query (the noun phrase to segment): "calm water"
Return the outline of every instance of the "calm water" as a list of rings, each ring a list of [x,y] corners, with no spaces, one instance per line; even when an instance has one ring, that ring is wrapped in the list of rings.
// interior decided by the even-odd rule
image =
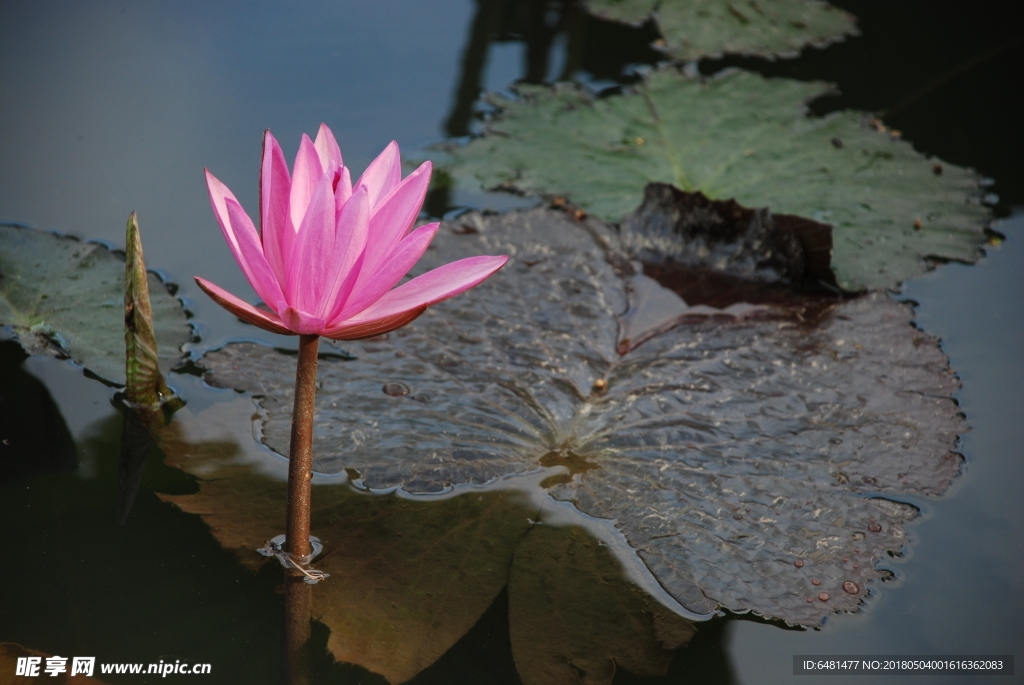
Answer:
[[[172,275],[203,327],[201,348],[254,334],[206,299],[190,281],[193,274],[209,276],[234,293],[250,292],[213,221],[202,179],[204,165],[230,186],[246,208],[256,207],[261,130],[271,128],[291,157],[301,136],[325,121],[335,130],[348,165],[359,170],[394,137],[406,151],[470,130],[474,85],[500,91],[519,78],[556,79],[566,68],[564,36],[555,35],[549,49],[523,41],[524,3],[507,2],[488,32],[475,31],[494,7],[464,2],[378,0],[373,3],[32,2],[0,2],[0,218],[122,244],[127,213],[138,210],[149,264]],[[948,265],[906,284],[899,296],[919,302],[917,325],[940,337],[964,386],[957,396],[973,430],[962,438],[966,472],[943,499],[923,502],[907,556],[890,561],[898,580],[874,586],[864,612],[831,617],[820,631],[793,631],[740,618],[714,623],[679,655],[666,682],[790,682],[792,654],[1024,654],[1024,499],[1017,494],[1024,479],[1024,298],[1024,215],[1019,213],[997,226],[1009,239],[976,266]],[[201,521],[158,501],[152,492],[190,492],[192,481],[178,472],[151,462],[131,521],[122,529],[112,521],[120,421],[109,405],[109,390],[63,361],[31,358],[21,367],[48,388],[75,441],[81,466],[76,473],[33,477],[0,486],[0,513],[6,542],[0,580],[0,638],[58,654],[95,654],[106,661],[208,660],[233,676],[216,682],[275,682],[279,604],[272,572],[249,575],[214,541]],[[895,9],[848,5],[861,18],[864,37],[786,62],[734,59],[704,64],[704,71],[735,64],[773,74],[837,81],[845,95],[816,103],[815,108],[892,109],[892,119],[919,148],[996,178],[1002,214],[1024,203],[1020,114],[1011,93],[1022,81],[1024,27],[994,3],[971,3],[971,16],[937,10],[934,3],[905,2]],[[473,633],[420,678],[420,682],[515,683],[500,600]],[[645,46],[651,35],[590,22],[580,80],[597,90],[630,81],[632,66],[656,59]],[[523,201],[465,191],[430,199],[435,215],[462,204],[506,209]],[[381,682],[354,669],[337,670],[351,682]],[[919,676],[911,682],[956,682],[953,678]]]

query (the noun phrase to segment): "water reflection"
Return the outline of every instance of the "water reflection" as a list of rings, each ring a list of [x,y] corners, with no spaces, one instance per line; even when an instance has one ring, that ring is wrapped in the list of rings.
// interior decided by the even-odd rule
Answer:
[[[473,133],[490,50],[496,44],[520,42],[526,47],[521,82],[536,84],[580,78],[586,81],[627,84],[637,79],[631,68],[639,64],[653,64],[664,57],[649,46],[658,36],[651,25],[638,28],[603,20],[586,13],[578,0],[477,0],[474,16],[462,55],[460,72],[453,105],[443,127],[449,137],[460,137]]]
[[[78,465],[77,453],[68,427],[45,385],[21,366],[28,357],[16,341],[3,339],[0,343],[0,483],[28,477],[39,474],[73,471]]]
[[[683,608],[619,561],[625,552],[570,505],[555,503],[533,483],[548,474],[540,472],[518,486],[510,480],[488,488],[470,487],[445,496],[417,497],[362,494],[345,483],[344,475],[316,477],[314,532],[324,540],[324,552],[314,563],[331,577],[311,589],[312,615],[331,630],[325,645],[334,658],[382,674],[391,682],[405,682],[443,658],[483,624],[507,586],[509,644],[516,669],[526,682],[559,683],[580,673],[588,674],[587,682],[610,682],[618,669],[645,676],[659,676],[672,662],[673,650],[689,642],[696,629]],[[243,564],[264,574],[264,559],[253,552],[282,527],[285,508],[284,460],[253,440],[254,405],[251,399],[202,388],[196,381],[188,393],[200,410],[183,409],[160,437],[169,464],[201,477],[199,493],[162,497],[187,511],[201,514],[225,548],[233,550]],[[310,607],[299,619],[308,626]],[[285,578],[285,594],[295,589]],[[288,652],[302,655],[300,646]]]
[[[4,609],[0,613],[0,640],[63,656],[96,656],[100,662],[210,662],[229,681],[276,682],[277,646],[281,617],[272,577],[248,573],[209,536],[207,525],[158,500],[152,490],[183,493],[195,488],[190,477],[157,461],[150,464],[127,525],[120,526],[114,509],[118,490],[118,459],[122,420],[112,409],[104,419],[84,429],[76,450],[95,457],[95,471],[89,479],[72,472],[37,474],[0,484],[0,520],[5,521],[5,544],[18,551],[23,563],[5,563],[0,569],[0,585],[25,591],[4,592]],[[81,370],[51,358],[50,378],[65,382],[54,387],[70,389]],[[92,397],[106,401],[107,387],[92,381]],[[266,681],[266,671],[276,676]]]
[[[122,525],[127,521],[143,478],[147,458],[155,445],[149,429],[140,416],[132,409],[122,404],[119,408],[123,418],[118,465],[118,519]]]

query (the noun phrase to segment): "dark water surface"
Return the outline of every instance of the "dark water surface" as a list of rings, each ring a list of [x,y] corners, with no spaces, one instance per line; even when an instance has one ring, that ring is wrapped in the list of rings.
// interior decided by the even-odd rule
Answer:
[[[0,2],[0,218],[123,245],[126,215],[138,210],[149,265],[170,273],[201,324],[201,349],[256,334],[201,295],[190,277],[201,274],[245,298],[256,299],[233,261],[211,213],[201,175],[206,166],[229,185],[250,213],[256,208],[261,131],[270,127],[291,158],[302,132],[313,133],[322,120],[333,128],[349,166],[360,170],[394,137],[406,151],[472,130],[477,88],[504,89],[517,79],[550,80],[568,73],[598,90],[631,81],[633,65],[653,63],[649,29],[627,30],[592,20],[581,23],[587,49],[571,58],[566,33],[531,30],[529,2],[378,0],[372,3]],[[279,605],[272,568],[252,576],[218,545],[201,521],[157,500],[153,492],[191,492],[195,486],[184,474],[151,460],[132,517],[124,528],[113,520],[120,419],[109,405],[110,391],[65,361],[32,358],[22,363],[10,346],[0,356],[5,380],[17,378],[36,417],[58,409],[77,447],[78,469],[58,460],[0,484],[4,547],[0,576],[0,639],[57,654],[95,655],[104,661],[208,660],[218,674],[210,682],[272,683],[277,680]],[[664,679],[639,680],[622,673],[616,682],[778,683],[828,681],[791,675],[792,654],[1024,654],[1024,358],[1024,214],[1019,212],[995,226],[1009,238],[977,266],[947,265],[907,283],[897,297],[919,302],[917,325],[939,337],[964,385],[957,396],[972,428],[959,447],[967,459],[963,476],[943,498],[923,501],[906,556],[888,562],[897,580],[874,584],[863,612],[831,617],[820,631],[798,631],[738,617],[705,625]],[[840,3],[861,17],[862,37],[788,61],[728,59],[703,63],[704,72],[733,64],[777,75],[837,81],[845,95],[815,103],[817,112],[844,107],[892,111],[891,119],[918,148],[996,178],[1002,214],[1024,203],[1021,112],[1012,94],[1024,80],[1023,25],[1008,10],[1012,3],[961,3]],[[476,628],[417,683],[515,683],[501,597]],[[502,209],[525,201],[463,190],[431,195],[430,211],[437,215],[462,204]],[[955,676],[871,677],[870,682],[964,682]],[[356,669],[336,667],[338,682],[382,682]],[[562,3],[550,3],[553,22]]]

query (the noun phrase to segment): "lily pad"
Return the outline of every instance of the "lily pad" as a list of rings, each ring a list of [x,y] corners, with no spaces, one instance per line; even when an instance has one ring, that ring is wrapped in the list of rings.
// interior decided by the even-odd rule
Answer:
[[[821,47],[857,33],[855,16],[826,3],[813,0],[587,0],[586,7],[591,13],[604,18],[640,26],[652,17],[664,39],[659,46],[676,59],[691,60],[719,56],[724,53],[774,57],[793,57],[806,45]]]
[[[626,95],[595,99],[578,86],[562,84],[553,89],[519,86],[520,100],[490,97],[501,113],[489,122],[484,135],[466,145],[449,147],[452,173],[486,188],[565,197],[605,221],[618,221],[639,204],[645,186],[652,181],[670,183],[685,191],[701,191],[710,199],[734,199],[749,207],[769,207],[773,212],[797,215],[833,225],[834,249],[832,264],[841,287],[851,290],[893,288],[903,279],[924,272],[932,259],[974,261],[979,255],[989,214],[976,172],[949,164],[936,165],[903,140],[881,130],[863,113],[849,111],[809,118],[805,102],[830,90],[827,84],[765,78],[749,72],[731,71],[709,79],[689,78],[669,69],[656,72]]]
[[[68,356],[98,376],[117,385],[125,385],[125,260],[102,245],[14,225],[0,225],[0,325],[12,327],[23,347],[31,354],[50,354]],[[155,274],[149,273],[149,281],[154,325],[161,369],[165,373],[182,358],[181,347],[191,338],[191,330],[180,302],[171,294]]]
[[[358,664],[396,683],[407,681],[450,649],[479,619],[507,584],[510,588],[510,626],[519,674],[526,685],[554,685],[568,681],[557,677],[560,658],[584,665],[591,674],[586,683],[611,683],[610,658],[621,659],[638,673],[663,674],[674,647],[686,643],[693,631],[691,623],[658,603],[628,580],[614,555],[583,530],[535,524],[544,514],[523,491],[512,489],[469,492],[431,502],[359,493],[342,481],[314,478],[313,531],[324,541],[325,551],[312,565],[331,575],[312,590],[314,618],[331,628],[328,647],[337,660]],[[268,561],[254,551],[284,528],[287,463],[253,440],[253,423],[260,415],[250,398],[235,398],[212,405],[196,414],[186,407],[160,435],[168,463],[198,476],[201,488],[197,494],[161,496],[188,512],[201,514],[219,541],[253,570]],[[579,635],[562,632],[585,613],[592,621],[582,643]],[[555,598],[534,585],[539,582],[559,592]],[[568,556],[572,563],[557,563]]]
[[[669,328],[621,355],[617,317],[628,310],[626,263],[615,231],[592,218],[580,223],[564,212],[540,209],[492,217],[470,214],[444,226],[417,270],[475,253],[511,254],[510,263],[489,281],[385,338],[346,344],[358,360],[320,362],[315,426],[314,468],[322,473],[347,474],[358,487],[440,493],[462,483],[484,484],[508,475],[561,466],[561,474],[544,481],[552,497],[573,503],[585,514],[614,521],[633,549],[619,550],[620,558],[640,556],[668,592],[693,612],[706,613],[720,606],[814,626],[833,610],[855,610],[868,591],[867,582],[888,573],[879,564],[906,544],[905,523],[918,513],[907,497],[940,494],[958,474],[961,458],[950,451],[965,426],[951,394],[959,386],[935,340],[911,326],[911,309],[879,293],[830,305],[814,324],[767,317],[709,318]],[[262,439],[271,449],[287,454],[294,359],[254,344],[233,344],[203,356],[210,383],[253,393],[266,413]]]

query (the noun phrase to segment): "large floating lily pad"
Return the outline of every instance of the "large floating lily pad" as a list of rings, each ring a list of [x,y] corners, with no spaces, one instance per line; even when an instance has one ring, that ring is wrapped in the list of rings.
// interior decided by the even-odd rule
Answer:
[[[525,685],[560,685],[572,663],[591,672],[584,683],[608,684],[614,674],[613,657],[638,674],[663,674],[675,647],[689,641],[693,624],[654,601],[626,578],[614,555],[581,529],[534,525],[544,514],[519,490],[471,492],[438,501],[420,501],[355,492],[348,484],[314,483],[313,532],[324,541],[325,552],[313,565],[331,575],[313,589],[313,616],[331,629],[328,647],[337,660],[361,665],[395,683],[407,681],[450,649],[479,619],[507,584],[510,589],[510,626],[518,671]],[[211,406],[197,414],[186,408],[160,436],[169,463],[200,477],[199,493],[162,496],[185,510],[202,515],[219,541],[252,568],[269,562],[254,551],[285,528],[286,462],[253,441],[253,420],[259,417],[251,398],[237,398]],[[564,628],[579,621],[585,613],[590,624],[588,630],[568,634]]]
[[[510,253],[510,263],[483,285],[429,312],[388,338],[347,344],[358,360],[320,362],[314,442],[314,469],[328,473],[347,472],[358,486],[432,493],[463,483],[485,483],[504,475],[563,465],[564,473],[545,482],[554,498],[572,501],[585,513],[612,520],[664,587],[685,606],[702,614],[720,605],[814,626],[831,611],[855,608],[865,595],[867,582],[886,573],[877,564],[905,544],[904,524],[917,513],[903,498],[941,493],[958,473],[960,458],[950,451],[964,425],[951,395],[958,385],[934,339],[913,328],[910,309],[879,294],[834,304],[816,325],[772,318],[712,318],[676,326],[620,355],[617,316],[627,311],[627,278],[616,234],[594,219],[580,224],[563,213],[540,209],[488,218],[473,213],[445,226],[417,270],[473,254]],[[263,442],[282,454],[287,452],[295,358],[253,344],[236,344],[203,357],[212,384],[253,392],[266,412]]]
[[[851,290],[895,287],[901,280],[927,270],[929,258],[975,261],[990,212],[983,206],[978,176],[971,170],[944,163],[937,167],[906,142],[871,126],[865,114],[846,111],[819,118],[807,117],[806,102],[828,90],[825,84],[766,78],[747,72],[731,72],[709,80],[690,79],[670,69],[655,72],[632,93],[595,100],[579,87],[564,84],[554,89],[522,86],[520,100],[491,98],[501,111],[480,139],[450,149],[453,173],[487,188],[512,190],[529,194],[563,195],[604,220],[617,221],[640,204],[644,187],[651,181],[670,183],[683,190],[699,190],[712,199],[734,199],[749,207],[769,207],[773,212],[799,215],[834,226],[833,266],[840,285]]]
[[[125,261],[102,245],[11,225],[0,225],[0,325],[11,326],[27,351],[33,354],[67,355],[97,375],[115,384],[125,384]],[[149,287],[160,366],[164,374],[181,359],[181,346],[191,338],[191,330],[180,302],[169,293],[158,277],[149,273]]]
[[[607,19],[639,25],[653,18],[663,37],[663,49],[676,59],[691,60],[728,53],[771,57],[793,57],[806,45],[821,47],[850,35],[856,35],[856,19],[850,14],[824,2],[809,0],[587,0],[586,6],[590,12]]]

